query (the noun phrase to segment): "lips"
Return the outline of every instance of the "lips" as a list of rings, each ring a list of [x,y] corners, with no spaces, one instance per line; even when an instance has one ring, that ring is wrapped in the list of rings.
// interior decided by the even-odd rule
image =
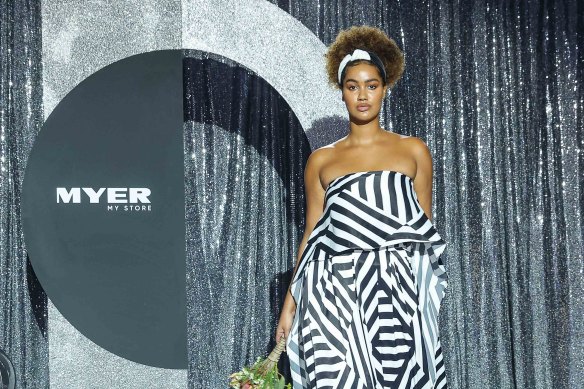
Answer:
[[[370,105],[366,104],[359,104],[357,107],[358,110],[362,112],[367,111],[370,107]]]

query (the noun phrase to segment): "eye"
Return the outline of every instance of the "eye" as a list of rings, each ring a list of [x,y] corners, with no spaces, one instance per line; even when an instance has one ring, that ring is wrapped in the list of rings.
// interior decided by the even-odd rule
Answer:
[[[374,89],[378,88],[377,87],[377,85],[370,85],[370,87],[372,87]]]

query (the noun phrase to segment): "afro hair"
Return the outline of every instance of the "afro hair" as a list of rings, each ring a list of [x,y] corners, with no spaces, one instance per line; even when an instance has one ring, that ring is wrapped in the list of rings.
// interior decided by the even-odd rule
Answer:
[[[357,48],[368,51],[374,52],[381,60],[385,67],[386,73],[385,85],[389,84],[390,88],[393,88],[395,84],[401,77],[403,73],[405,65],[404,57],[403,53],[394,40],[390,38],[381,30],[377,28],[363,25],[364,26],[353,26],[346,30],[342,30],[337,36],[335,40],[329,47],[325,54],[326,62],[326,67],[329,83],[340,89],[342,89],[338,82],[338,67],[342,60],[347,54],[351,54]],[[352,62],[348,66],[354,65],[367,60],[360,60]]]

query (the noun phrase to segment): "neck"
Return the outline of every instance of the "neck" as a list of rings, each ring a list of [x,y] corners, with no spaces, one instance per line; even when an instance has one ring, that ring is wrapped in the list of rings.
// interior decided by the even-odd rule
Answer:
[[[347,139],[351,144],[356,145],[363,146],[375,143],[376,139],[380,136],[386,131],[381,128],[379,124],[379,120],[377,116],[375,119],[368,122],[360,123],[353,120],[350,121],[350,128],[349,133]]]

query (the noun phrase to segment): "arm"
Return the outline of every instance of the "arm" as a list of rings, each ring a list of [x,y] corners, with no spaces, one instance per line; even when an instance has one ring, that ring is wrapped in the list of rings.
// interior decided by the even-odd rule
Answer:
[[[304,175],[306,206],[305,230],[299,247],[293,274],[295,274],[299,264],[307,241],[315,226],[323,212],[325,191],[320,182],[320,170],[322,163],[322,148],[313,152],[309,157],[305,168]],[[284,305],[284,309],[295,310],[295,306],[289,287]]]
[[[320,182],[320,170],[322,165],[324,152],[323,149],[318,149],[309,156],[305,169],[304,174],[306,205],[306,219],[305,230],[298,251],[296,262],[293,273],[295,274],[297,269],[308,239],[323,212],[325,191]],[[289,287],[285,298],[276,332],[276,342],[284,335],[287,339],[295,313],[296,307],[294,300]]]
[[[432,193],[433,171],[433,166],[431,153],[424,141],[418,138],[413,138],[412,152],[417,164],[417,169],[414,184],[414,189],[416,192],[419,202],[429,220],[432,220]]]

